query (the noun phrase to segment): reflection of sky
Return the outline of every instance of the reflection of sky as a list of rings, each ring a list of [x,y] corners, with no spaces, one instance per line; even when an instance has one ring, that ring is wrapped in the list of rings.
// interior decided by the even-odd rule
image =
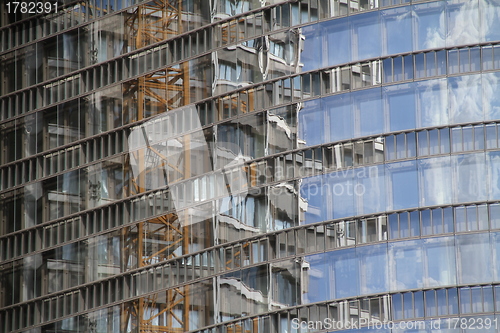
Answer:
[[[463,283],[490,283],[497,280],[500,272],[497,262],[491,261],[494,257],[498,256],[500,249],[497,245],[500,233],[494,233],[468,234],[412,240],[407,240],[384,244],[370,245],[327,252],[309,256],[305,258],[310,264],[310,269],[306,271],[308,276],[308,287],[302,298],[309,302],[317,302],[327,300],[389,291],[393,292],[407,289],[452,286]]]
[[[500,5],[492,1],[482,0],[478,1],[466,1],[458,4],[451,1],[439,1],[361,14],[310,25],[303,28],[305,43],[302,53],[303,71],[346,62],[359,60],[383,54],[390,54],[474,43],[500,39]]]
[[[449,96],[450,114],[451,122],[455,123],[459,123],[482,120],[483,118],[481,86],[481,75],[465,75],[459,77],[449,78]]]

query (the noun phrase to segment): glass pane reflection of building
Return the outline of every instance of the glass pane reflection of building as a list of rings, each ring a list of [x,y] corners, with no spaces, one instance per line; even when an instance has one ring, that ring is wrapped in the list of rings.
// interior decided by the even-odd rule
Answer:
[[[500,206],[500,4],[496,1],[406,1],[310,0],[300,1],[87,0],[57,2],[59,11],[40,15],[0,10],[0,332],[61,332],[375,332],[435,331],[465,332],[481,321],[484,332],[498,332],[500,304],[499,252]],[[416,328],[396,326],[403,322],[415,322]],[[358,330],[347,330],[346,323],[356,323]],[[373,326],[391,322],[394,327]]]

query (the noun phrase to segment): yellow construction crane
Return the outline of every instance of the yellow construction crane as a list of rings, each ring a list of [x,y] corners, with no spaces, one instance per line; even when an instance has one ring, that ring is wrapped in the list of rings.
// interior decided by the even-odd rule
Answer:
[[[131,81],[124,85],[124,96],[128,97],[124,106],[126,117],[131,121],[140,121],[155,114],[167,111],[188,104],[190,99],[188,63],[175,66],[168,66],[155,72]],[[175,250],[181,246],[182,254],[188,253],[189,237],[189,226],[181,224],[176,213],[169,213],[123,229],[123,265],[133,264],[141,267],[175,257]],[[141,333],[152,332],[184,332],[189,330],[189,289],[187,286],[168,290],[164,295],[156,294],[152,296],[142,297],[130,304],[122,313],[122,328],[136,330]],[[125,20],[128,29],[129,45],[137,49],[162,41],[182,33],[182,0],[155,0],[138,6]],[[126,167],[130,176],[128,187],[129,195],[143,193],[146,189],[146,174],[133,175],[127,162]],[[147,153],[142,150],[132,153],[142,170],[146,170]],[[189,159],[184,163],[185,169],[189,170]],[[182,316],[178,315],[182,308]],[[189,173],[182,173],[189,177]]]

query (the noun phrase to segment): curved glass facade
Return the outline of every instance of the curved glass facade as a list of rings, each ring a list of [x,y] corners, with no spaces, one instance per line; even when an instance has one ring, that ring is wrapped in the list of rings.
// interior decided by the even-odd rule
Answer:
[[[207,332],[388,332],[498,332],[500,325],[500,2],[493,0],[404,1],[394,0],[214,1],[172,0],[82,0],[57,2],[58,11],[45,14],[10,12],[4,6],[0,12],[0,332],[50,333],[57,332]]]

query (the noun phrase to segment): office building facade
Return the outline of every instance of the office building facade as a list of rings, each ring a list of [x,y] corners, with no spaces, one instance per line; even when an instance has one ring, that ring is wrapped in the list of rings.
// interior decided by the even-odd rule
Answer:
[[[0,11],[0,332],[255,332],[497,332],[500,326],[500,2],[494,0],[405,1],[395,0],[206,0],[113,0],[53,1],[39,5],[4,3]]]

